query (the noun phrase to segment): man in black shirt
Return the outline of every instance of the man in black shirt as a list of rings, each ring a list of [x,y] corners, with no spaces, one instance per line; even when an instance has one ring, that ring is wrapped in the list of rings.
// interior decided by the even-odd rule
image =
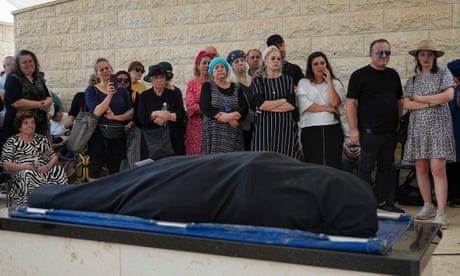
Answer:
[[[304,76],[301,69],[298,65],[291,63],[286,60],[286,45],[284,39],[278,34],[274,34],[268,37],[266,42],[267,46],[276,46],[280,51],[281,56],[283,64],[282,67],[282,73],[291,76],[294,82],[294,86],[297,86],[299,80],[303,78]]]
[[[371,173],[376,162],[377,172],[375,179],[375,188],[374,192],[380,209],[392,212],[405,212],[394,206],[395,185],[391,177],[396,142],[395,137],[402,111],[402,88],[399,74],[393,69],[387,67],[391,53],[390,43],[383,38],[372,42],[369,49],[370,64],[355,71],[350,78],[347,97],[347,115],[350,128],[350,138],[352,143],[361,146],[361,153],[358,166],[358,176],[365,181],[372,185]]]

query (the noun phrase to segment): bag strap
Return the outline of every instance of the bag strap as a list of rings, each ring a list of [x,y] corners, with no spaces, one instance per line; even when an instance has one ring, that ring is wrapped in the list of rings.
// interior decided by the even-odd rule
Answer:
[[[137,97],[137,92],[133,91],[131,95],[131,99],[133,106],[135,102]]]
[[[80,111],[87,112],[89,112],[89,108],[87,104],[86,103],[86,95],[85,97],[85,103],[83,107],[83,108],[80,109]],[[93,88],[96,95],[99,101],[100,99],[100,95],[98,90],[93,84],[92,88]]]

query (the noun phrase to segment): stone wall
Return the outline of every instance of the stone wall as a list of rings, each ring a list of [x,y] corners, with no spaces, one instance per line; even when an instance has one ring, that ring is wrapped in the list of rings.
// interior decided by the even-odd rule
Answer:
[[[346,82],[353,71],[369,62],[368,53],[369,42],[378,38],[387,38],[392,44],[393,55],[389,64],[400,72],[403,81],[412,74],[414,64],[412,57],[407,54],[408,50],[414,48],[419,40],[430,38],[447,54],[438,61],[442,66],[452,59],[460,57],[459,41],[460,37],[460,0],[312,0],[308,1],[294,0],[129,0],[122,1],[100,0],[61,0],[14,12],[16,49],[27,48],[37,53],[43,69],[47,73],[48,85],[61,96],[68,105],[75,92],[83,90],[96,57],[107,57],[116,70],[126,69],[131,60],[139,60],[147,66],[167,59],[174,65],[175,83],[184,90],[186,84],[192,77],[192,65],[195,54],[206,46],[214,44],[223,56],[233,49],[265,48],[265,38],[274,33],[280,33],[286,40],[288,60],[298,64],[305,70],[306,58],[311,51],[320,50],[327,54],[337,76]]]
[[[14,47],[14,25],[11,23],[4,22],[0,22],[0,66],[3,71],[2,63],[4,57],[7,56],[14,55],[15,52]]]

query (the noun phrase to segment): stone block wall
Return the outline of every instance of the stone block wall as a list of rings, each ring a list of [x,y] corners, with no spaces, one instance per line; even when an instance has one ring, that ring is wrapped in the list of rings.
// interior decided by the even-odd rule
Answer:
[[[0,66],[2,71],[3,69],[2,64],[4,56],[9,56],[14,55],[15,51],[14,44],[14,25],[11,23],[4,22],[0,22]]]
[[[28,48],[36,53],[46,74],[49,86],[63,98],[67,106],[75,93],[84,89],[94,61],[99,57],[107,57],[116,70],[125,69],[132,60],[139,60],[147,66],[165,60],[173,63],[175,75],[174,83],[184,90],[187,82],[192,78],[192,67],[195,54],[208,45],[215,45],[222,56],[235,49],[265,48],[265,39],[271,34],[280,33],[286,40],[288,60],[299,65],[305,70],[306,57],[313,51],[323,50],[329,58],[335,72],[345,83],[353,71],[369,62],[368,49],[371,41],[378,38],[387,38],[392,44],[392,55],[390,65],[400,73],[403,83],[412,74],[414,63],[413,58],[407,54],[408,50],[415,48],[418,41],[430,38],[447,54],[438,61],[441,66],[455,58],[460,58],[460,0],[312,0],[308,1],[294,0],[131,0],[121,1],[99,0],[60,0],[15,12],[15,49]]]

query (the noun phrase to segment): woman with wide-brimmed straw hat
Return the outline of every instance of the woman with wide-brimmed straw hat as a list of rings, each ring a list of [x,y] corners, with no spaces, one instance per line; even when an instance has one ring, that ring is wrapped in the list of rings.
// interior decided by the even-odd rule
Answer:
[[[424,206],[416,215],[417,219],[424,220],[435,217],[434,222],[442,224],[443,229],[447,228],[447,216],[445,212],[447,200],[447,185],[446,162],[455,160],[455,148],[452,125],[448,104],[452,100],[454,83],[452,75],[447,68],[439,68],[437,64],[437,58],[443,56],[444,52],[438,49],[431,40],[422,40],[418,44],[416,49],[409,51],[409,54],[415,57],[416,63],[414,76],[408,79],[405,88],[403,103],[405,109],[411,110],[408,131],[408,135],[404,153],[404,160],[415,161],[417,180],[424,202]],[[437,211],[432,203],[431,190],[431,183],[429,173],[430,169],[433,176],[437,202]]]

